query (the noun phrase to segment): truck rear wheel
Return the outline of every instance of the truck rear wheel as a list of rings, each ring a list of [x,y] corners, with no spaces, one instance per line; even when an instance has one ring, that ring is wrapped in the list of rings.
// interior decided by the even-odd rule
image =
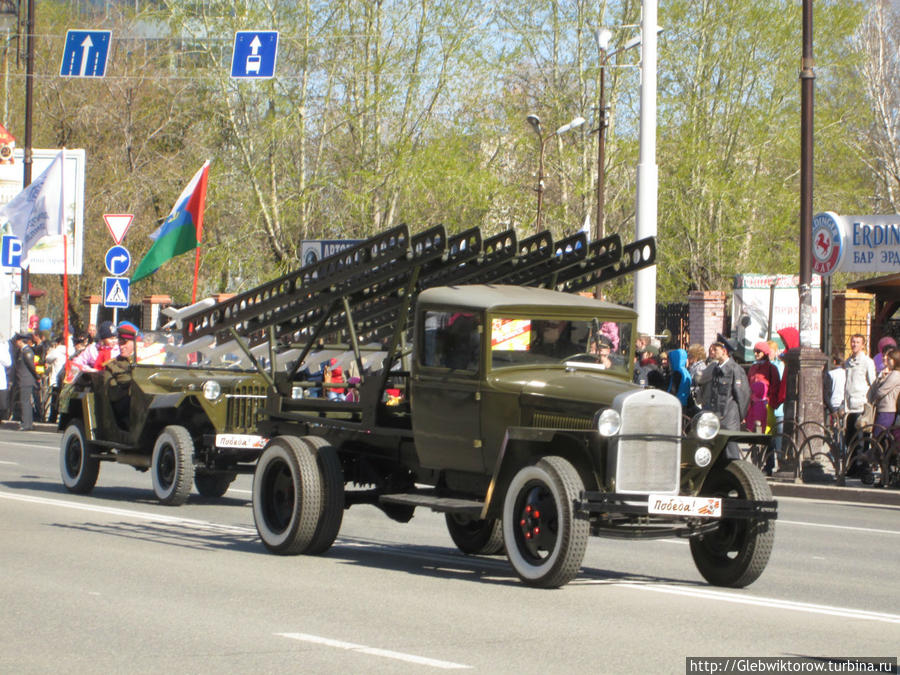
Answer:
[[[566,459],[550,455],[535,464],[521,468],[511,482],[504,501],[503,518],[503,535],[508,558],[519,577],[528,585],[547,588],[559,587],[567,583],[577,575],[585,553],[589,532],[588,519],[576,517],[574,502],[585,487],[576,469]]]
[[[325,552],[332,546],[340,530],[345,504],[343,471],[337,452],[325,439],[317,436],[308,436],[301,439],[315,454],[322,486],[322,505],[315,533],[306,551],[307,554],[317,555]]]
[[[279,436],[271,440],[258,461],[254,476],[252,492],[252,505],[255,524],[260,537],[268,550],[279,555],[294,555],[306,552],[313,541],[320,519],[323,497],[322,483],[315,453],[311,447],[297,438],[288,436]]]
[[[714,532],[690,539],[690,548],[697,569],[710,584],[727,587],[744,587],[756,580],[767,565],[774,541],[774,520],[733,519],[723,518]],[[733,460],[722,469],[713,469],[704,484],[700,495],[726,497],[759,501],[770,501],[772,497],[771,491],[762,474],[754,465],[742,460]]]
[[[198,492],[202,497],[209,498],[220,498],[226,493],[231,483],[235,480],[236,473],[227,473],[225,474],[196,474],[194,477],[194,483]]]
[[[454,543],[460,551],[468,555],[494,555],[503,551],[503,532],[500,520],[494,519],[481,520],[457,514],[449,513],[445,516],[449,533]]]
[[[75,418],[67,426],[62,437],[60,455],[60,469],[63,485],[71,492],[78,494],[87,494],[94,488],[99,474],[99,460],[90,456],[90,450],[81,420]]]
[[[153,490],[160,503],[168,505],[181,505],[186,501],[190,493],[194,475],[194,467],[193,463],[194,443],[186,427],[171,425],[164,428],[156,440],[152,455],[151,469]]]

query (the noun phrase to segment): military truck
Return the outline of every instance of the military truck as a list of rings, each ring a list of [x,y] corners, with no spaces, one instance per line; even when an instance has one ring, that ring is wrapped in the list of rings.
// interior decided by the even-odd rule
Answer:
[[[73,493],[90,493],[96,485],[101,462],[128,464],[141,472],[150,471],[154,495],[163,504],[180,505],[188,498],[193,483],[201,497],[221,498],[238,473],[251,473],[266,441],[256,430],[257,412],[266,399],[267,381],[253,369],[241,369],[240,358],[220,355],[215,365],[209,349],[188,351],[169,344],[168,334],[152,332],[142,336],[141,349],[146,357],[133,367],[127,411],[115,411],[101,372],[82,372],[61,391],[58,427],[63,432],[60,454],[60,472],[64,486]]]
[[[622,245],[617,235],[589,243],[583,232],[557,241],[546,231],[520,241],[512,230],[483,239],[478,228],[449,237],[441,226],[414,235],[401,226],[198,313],[183,332],[186,343],[209,341],[248,354],[265,343],[273,356],[280,349],[299,350],[292,369],[257,368],[269,385],[257,428],[268,441],[253,473],[252,510],[257,531],[268,551],[283,555],[324,553],[336,539],[345,509],[359,503],[375,505],[396,521],[407,522],[419,506],[443,513],[451,539],[464,554],[505,554],[521,581],[536,587],[559,587],[577,576],[590,535],[635,538],[686,536],[699,573],[713,585],[740,587],[755,581],[765,568],[772,548],[777,506],[763,477],[751,463],[726,458],[725,443],[743,434],[721,430],[716,414],[703,412],[684,429],[680,402],[668,393],[632,385],[635,312],[578,293],[655,261],[653,238]],[[335,363],[356,374],[352,381],[313,377]]]

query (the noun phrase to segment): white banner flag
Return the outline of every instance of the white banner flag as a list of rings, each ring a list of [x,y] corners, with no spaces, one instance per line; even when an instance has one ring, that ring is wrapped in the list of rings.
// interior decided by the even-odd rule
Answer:
[[[27,187],[0,210],[0,221],[5,220],[9,222],[12,232],[22,243],[22,268],[27,266],[29,250],[45,235],[59,235],[64,233],[64,201],[63,196],[64,184],[63,177],[64,149],[57,156],[49,166]]]

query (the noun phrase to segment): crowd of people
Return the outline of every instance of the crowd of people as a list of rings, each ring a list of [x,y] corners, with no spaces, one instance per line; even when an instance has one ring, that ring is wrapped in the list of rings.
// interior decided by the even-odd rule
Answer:
[[[688,418],[704,409],[718,413],[723,429],[740,429],[773,435],[773,451],[767,456],[766,471],[771,476],[781,448],[786,392],[784,352],[799,346],[799,332],[789,326],[777,332],[782,344],[772,341],[759,341],[754,346],[754,360],[746,369],[733,360],[734,344],[721,335],[707,348],[695,343],[684,349],[661,351],[649,336],[640,336],[636,343],[634,381],[640,385],[662,389],[678,397]],[[823,379],[823,403],[833,425],[841,430],[843,437],[842,452],[846,453],[857,433],[878,435],[889,429],[900,444],[900,428],[895,427],[900,396],[900,349],[892,337],[880,339],[874,359],[866,353],[866,341],[864,335],[856,334],[850,338],[850,354],[845,359],[840,352],[833,353]],[[868,481],[872,476],[871,468],[863,456],[858,456],[848,469],[847,475]],[[726,451],[729,457],[739,457],[739,449],[731,443]]]
[[[52,335],[52,324],[51,320],[33,318],[28,331],[15,334],[5,346],[0,345],[0,420],[14,419],[19,422],[19,430],[33,431],[35,419],[51,421],[56,418],[59,393],[67,376],[66,359],[68,353],[69,363],[68,377],[79,371],[99,371],[119,357],[122,327],[127,327],[126,333],[137,334],[137,327],[126,321],[120,323],[118,327],[108,320],[98,326],[91,324],[86,332],[69,336],[68,351],[62,335]]]

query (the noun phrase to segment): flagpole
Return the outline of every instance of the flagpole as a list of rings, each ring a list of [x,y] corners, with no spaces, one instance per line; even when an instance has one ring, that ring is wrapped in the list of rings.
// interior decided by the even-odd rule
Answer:
[[[200,258],[200,247],[198,241],[198,245],[195,250],[195,261],[193,283],[192,294],[192,298],[191,302],[192,304],[196,302],[197,289],[198,283],[198,278]]]
[[[63,287],[64,298],[63,299],[63,332],[65,355],[64,380],[68,379],[69,373],[69,332],[68,328],[69,324],[68,299],[68,248],[67,225],[65,215],[66,211],[65,188],[66,184],[65,177],[65,146],[61,151],[62,155],[60,188],[61,192],[59,211],[60,225],[63,235],[63,252],[64,264]]]
[[[33,150],[32,145],[32,121],[34,69],[34,0],[28,0],[27,5],[26,30],[26,86],[25,109],[25,143],[23,165],[23,189],[30,185],[32,177]],[[22,270],[21,279],[22,287],[20,293],[20,330],[25,331],[28,325],[29,293],[30,278],[29,267]]]

